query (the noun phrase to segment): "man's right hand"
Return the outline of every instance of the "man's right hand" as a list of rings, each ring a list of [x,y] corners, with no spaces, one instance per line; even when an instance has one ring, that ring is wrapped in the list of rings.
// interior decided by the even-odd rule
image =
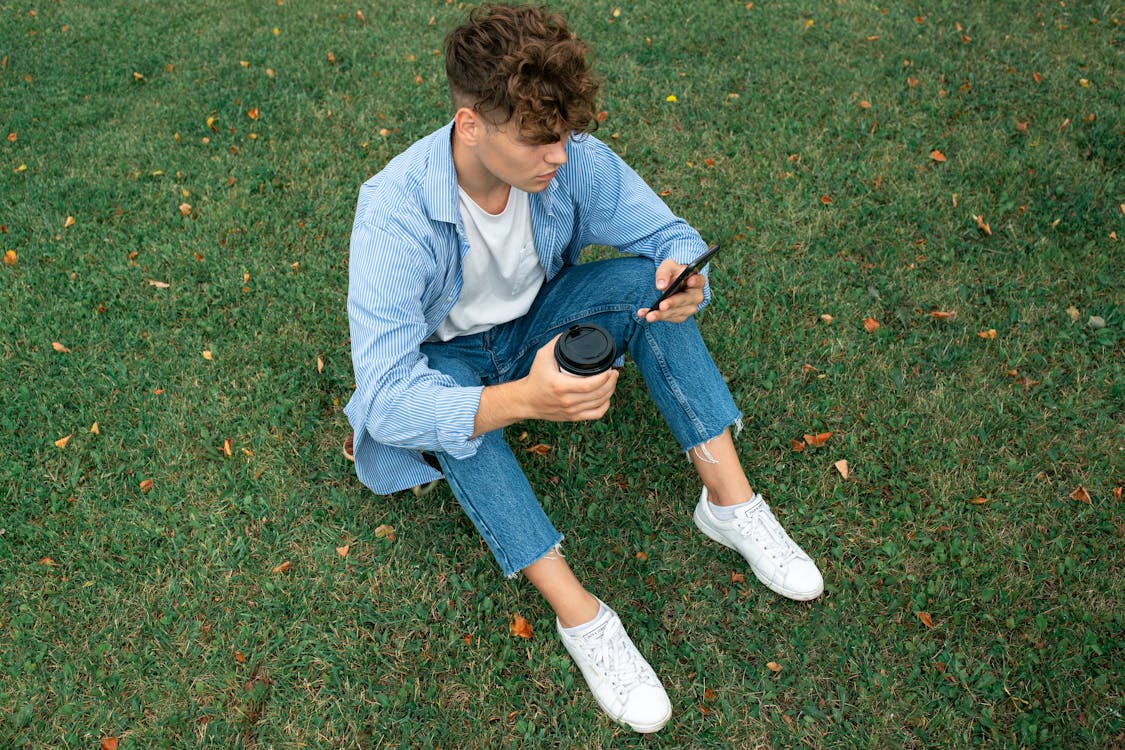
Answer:
[[[611,369],[597,375],[585,377],[573,376],[560,371],[554,356],[556,337],[537,352],[529,374],[522,379],[484,388],[474,425],[474,437],[525,419],[538,419],[560,422],[593,420],[601,418],[608,410],[619,375],[617,370]]]
[[[593,376],[576,376],[560,371],[554,355],[558,335],[537,352],[530,371],[524,379],[528,401],[535,418],[559,422],[592,420],[601,418],[609,408],[619,375],[617,370],[611,369]]]

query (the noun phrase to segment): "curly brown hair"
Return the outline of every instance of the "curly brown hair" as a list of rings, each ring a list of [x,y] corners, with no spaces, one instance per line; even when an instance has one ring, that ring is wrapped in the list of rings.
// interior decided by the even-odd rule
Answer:
[[[473,10],[466,22],[448,34],[444,44],[447,75],[454,107],[470,107],[493,125],[512,124],[521,139],[534,144],[554,143],[567,132],[589,133],[597,129],[595,98],[600,85],[586,60],[591,48],[570,32],[562,16],[539,7],[490,4]]]

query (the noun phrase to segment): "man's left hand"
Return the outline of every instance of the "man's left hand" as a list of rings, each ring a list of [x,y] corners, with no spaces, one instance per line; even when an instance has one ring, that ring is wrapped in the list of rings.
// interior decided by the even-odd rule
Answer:
[[[687,279],[681,291],[664,300],[658,308],[641,308],[637,314],[649,322],[663,321],[680,323],[684,321],[696,312],[704,297],[704,289],[707,279],[702,273],[697,273]],[[669,258],[663,261],[657,268],[655,281],[656,289],[661,292],[687,267]]]

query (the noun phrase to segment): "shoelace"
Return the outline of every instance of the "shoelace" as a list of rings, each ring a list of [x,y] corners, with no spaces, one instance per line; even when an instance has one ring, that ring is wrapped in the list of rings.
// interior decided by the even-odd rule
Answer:
[[[783,565],[802,554],[800,549],[787,534],[773,515],[768,505],[759,494],[755,494],[750,507],[736,516],[736,527],[741,535],[754,538],[774,560]]]
[[[593,663],[619,688],[624,685],[648,681],[646,665],[638,651],[631,646],[619,623],[609,623],[598,638],[584,637],[580,639]]]

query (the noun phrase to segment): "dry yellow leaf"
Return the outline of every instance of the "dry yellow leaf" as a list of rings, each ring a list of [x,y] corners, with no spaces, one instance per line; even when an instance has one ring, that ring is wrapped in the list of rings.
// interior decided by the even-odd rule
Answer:
[[[318,373],[322,373],[324,366],[324,362],[322,357],[318,356],[317,359],[317,365],[316,365]]]
[[[849,477],[849,468],[847,460],[843,459],[834,462],[834,468],[836,469],[843,479],[847,480]]]
[[[213,361],[213,354],[211,350],[203,350],[201,354],[204,359],[208,361]]]
[[[782,666],[776,662],[772,661],[767,663],[766,667],[771,671],[775,673],[782,671]]]
[[[52,343],[52,347],[55,352],[64,353],[70,353],[71,349],[70,351],[66,346],[57,341]]]
[[[185,202],[184,202],[179,205],[179,210],[182,217],[189,217],[192,211],[192,206]]]
[[[831,324],[834,320],[833,316],[829,314],[820,314],[820,320],[827,324]]]
[[[233,445],[231,439],[227,438],[228,439],[224,439],[221,449],[221,451],[225,457],[230,458],[233,452],[232,449]]]
[[[377,538],[385,538],[392,541],[396,538],[396,533],[393,526],[386,524],[382,524],[374,529],[374,533]]]
[[[92,425],[89,431],[92,434],[99,435],[100,431],[98,422],[95,421]]]
[[[533,631],[529,622],[521,615],[516,613],[509,625],[511,635],[519,637],[526,640],[532,637]]]
[[[64,228],[69,228],[75,224],[75,220],[73,216],[68,215],[64,222]]]
[[[169,283],[157,280],[148,280],[149,285],[159,289],[171,288]]]
[[[978,332],[977,335],[978,337],[983,339],[990,340],[997,338],[997,331],[991,328],[986,330]]]
[[[71,433],[55,441],[54,444],[59,449],[65,448],[72,438],[73,433]]]
[[[981,505],[989,503],[991,500],[990,498],[982,497],[975,497],[969,500],[970,504]]]

